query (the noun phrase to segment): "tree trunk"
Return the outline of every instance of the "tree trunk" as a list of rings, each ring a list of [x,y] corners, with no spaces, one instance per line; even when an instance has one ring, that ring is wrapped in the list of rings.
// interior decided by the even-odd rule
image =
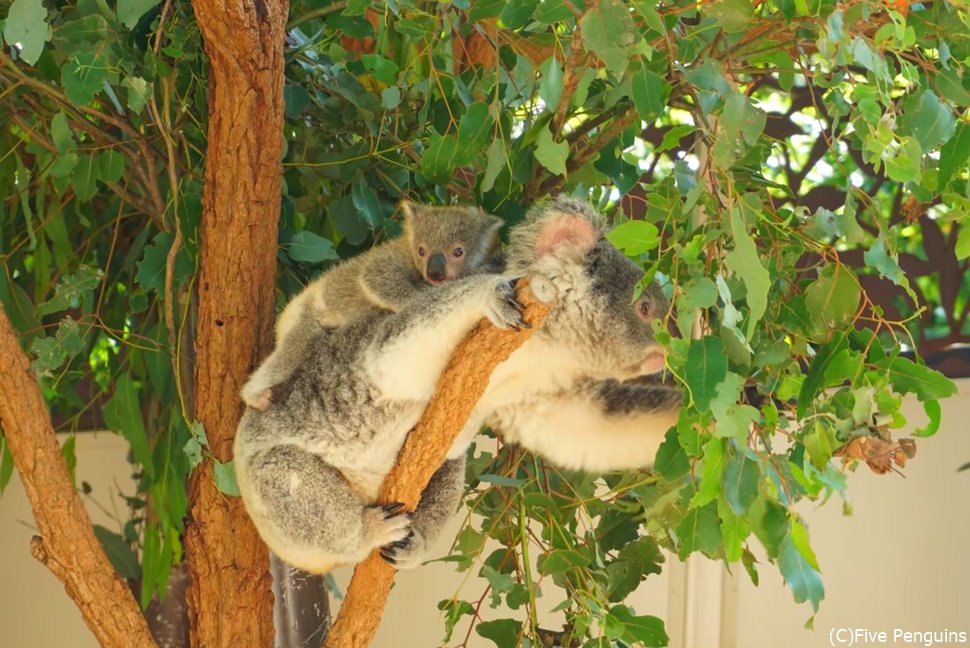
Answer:
[[[146,622],[129,588],[112,567],[94,534],[90,518],[74,487],[66,464],[62,456],[41,391],[31,371],[28,359],[21,349],[5,312],[0,307],[0,423],[32,509],[40,534],[32,539],[30,549],[33,556],[46,565],[61,582],[82,613],[82,617],[101,645],[110,648],[155,647]]]
[[[203,423],[213,457],[224,462],[230,459],[234,434],[243,407],[238,394],[244,379],[270,347],[282,173],[283,124],[284,30],[289,6],[281,0],[193,0],[193,5],[210,63],[209,124],[202,220],[195,382],[197,420]],[[211,462],[204,462],[190,478],[190,517],[186,533],[186,552],[191,582],[188,593],[191,644],[200,648],[273,645],[272,602],[268,552],[247,516],[239,498],[222,495],[214,485]]]

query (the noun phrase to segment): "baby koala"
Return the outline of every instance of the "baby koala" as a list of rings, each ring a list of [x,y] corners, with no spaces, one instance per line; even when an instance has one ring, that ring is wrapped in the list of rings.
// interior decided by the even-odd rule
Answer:
[[[271,402],[273,386],[286,381],[291,375],[302,344],[289,344],[287,352],[281,352],[282,342],[301,325],[331,328],[342,326],[373,310],[399,311],[405,302],[425,287],[439,285],[485,268],[500,247],[499,231],[504,221],[473,206],[427,206],[404,200],[400,206],[404,216],[402,236],[379,245],[366,252],[338,264],[315,280],[289,302],[277,319],[275,348],[244,385],[241,396],[247,406],[264,411]]]

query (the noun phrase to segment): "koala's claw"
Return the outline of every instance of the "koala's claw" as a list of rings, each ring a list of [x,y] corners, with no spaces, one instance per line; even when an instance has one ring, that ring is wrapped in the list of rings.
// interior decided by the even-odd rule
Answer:
[[[517,301],[511,280],[503,280],[495,285],[494,297],[486,306],[486,316],[497,328],[511,329],[517,331],[530,326],[525,320],[522,315],[523,306]]]
[[[384,514],[384,519],[389,519],[401,513],[405,505],[400,502],[395,502],[393,503],[387,504],[380,507]]]

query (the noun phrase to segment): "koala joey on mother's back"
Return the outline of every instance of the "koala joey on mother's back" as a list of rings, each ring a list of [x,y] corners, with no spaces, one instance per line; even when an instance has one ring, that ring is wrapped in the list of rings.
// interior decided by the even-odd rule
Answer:
[[[437,285],[485,269],[500,248],[499,231],[504,221],[475,207],[429,206],[402,201],[403,235],[377,246],[330,269],[310,284],[289,302],[278,318],[276,326],[276,349],[243,386],[242,397],[249,408],[266,409],[272,397],[271,388],[288,378],[299,350],[296,344],[289,345],[287,354],[278,351],[284,340],[301,327],[335,327],[343,325],[372,310],[398,311],[410,296],[430,285]],[[298,339],[306,340],[306,331],[300,330]]]
[[[266,411],[246,410],[236,435],[235,456],[238,481],[246,508],[269,547],[287,562],[310,572],[324,572],[335,564],[357,562],[375,548],[401,568],[418,565],[447,518],[456,510],[463,487],[465,452],[475,433],[488,420],[510,441],[517,442],[563,467],[593,470],[649,466],[666,430],[676,419],[681,396],[677,390],[620,382],[663,369],[664,357],[654,338],[652,324],[665,305],[655,288],[632,304],[630,296],[643,273],[604,238],[598,216],[587,204],[569,200],[554,200],[533,210],[510,234],[510,273],[540,276],[557,290],[559,300],[536,333],[495,370],[468,423],[423,494],[416,511],[406,515],[392,505],[380,507],[375,498],[406,437],[430,401],[440,375],[457,345],[483,316],[504,327],[524,326],[508,278],[486,274],[464,277],[430,291],[418,291],[398,312],[374,311],[338,329],[319,328],[302,348],[303,355],[289,379],[277,388]]]

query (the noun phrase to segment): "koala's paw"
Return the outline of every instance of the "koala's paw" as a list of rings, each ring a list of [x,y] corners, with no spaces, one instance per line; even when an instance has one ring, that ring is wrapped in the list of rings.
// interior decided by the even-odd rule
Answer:
[[[251,408],[260,411],[264,411],[268,408],[272,401],[272,392],[270,389],[266,389],[256,395],[243,393],[243,399],[246,405]]]
[[[363,513],[364,537],[367,545],[371,548],[379,548],[397,542],[403,541],[411,531],[410,524],[410,515],[403,511],[404,505],[400,503],[395,503],[382,506],[374,506],[365,508]]]
[[[426,544],[421,537],[413,528],[405,539],[381,547],[380,552],[382,559],[399,569],[412,569],[421,565],[427,555]]]
[[[525,319],[522,314],[523,306],[517,301],[514,289],[515,280],[501,279],[494,285],[494,289],[487,302],[485,312],[485,316],[498,328],[518,330],[532,327]]]

